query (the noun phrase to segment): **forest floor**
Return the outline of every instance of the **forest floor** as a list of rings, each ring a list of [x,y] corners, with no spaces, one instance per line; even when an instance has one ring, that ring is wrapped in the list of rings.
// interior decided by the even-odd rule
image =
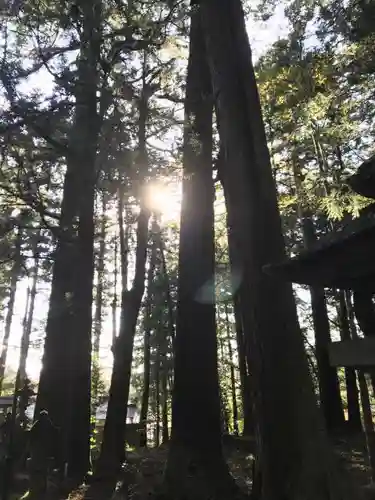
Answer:
[[[128,462],[124,474],[124,483],[128,485],[127,489],[119,485],[118,491],[109,499],[102,500],[144,500],[152,498],[160,491],[168,450],[167,445],[151,449],[128,452]],[[375,498],[375,491],[366,489],[370,482],[370,470],[367,462],[366,447],[363,437],[354,437],[349,439],[335,440],[335,450],[343,467],[348,471],[354,484],[358,490],[358,497],[354,500],[362,500]],[[225,454],[230,470],[238,485],[245,494],[251,491],[253,455],[248,451],[231,446],[225,448]],[[54,500],[83,500],[86,488],[83,487],[67,496],[59,496],[53,495]],[[11,500],[20,500],[21,494],[13,496]]]

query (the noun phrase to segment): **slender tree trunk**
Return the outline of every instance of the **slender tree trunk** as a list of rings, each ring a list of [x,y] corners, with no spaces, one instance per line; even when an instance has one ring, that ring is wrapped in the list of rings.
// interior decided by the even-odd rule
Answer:
[[[358,395],[357,379],[355,370],[351,368],[345,368],[345,376],[347,397],[348,417],[348,427],[351,432],[362,432],[362,427],[360,409]],[[348,320],[348,312],[345,297],[345,292],[340,291],[337,293],[338,303],[338,314],[340,325],[340,336],[341,340],[350,340],[351,338],[349,321]]]
[[[38,232],[33,249],[34,259],[34,266],[32,272],[32,278],[31,289],[28,288],[28,294],[27,305],[25,309],[25,316],[23,326],[23,334],[21,340],[20,361],[19,366],[21,387],[23,386],[27,377],[26,370],[26,366],[32,330],[33,320],[34,318],[35,302],[37,294],[37,289],[39,266],[39,256],[38,252],[39,234]],[[20,410],[21,419],[25,420],[24,412],[26,408]]]
[[[124,459],[125,429],[130,383],[134,338],[137,320],[144,290],[145,265],[146,261],[149,213],[142,208],[138,218],[135,275],[131,291],[123,290],[122,295],[120,331],[115,343],[114,354],[114,363],[111,380],[109,400],[101,450],[97,471],[97,478],[115,478]]]
[[[97,277],[97,282],[95,306],[94,327],[94,344],[93,348],[94,354],[97,359],[99,356],[100,340],[102,329],[102,321],[103,299],[104,286],[105,268],[106,238],[106,214],[107,206],[105,193],[102,194],[102,211],[100,231],[99,252],[98,256]]]
[[[167,345],[166,338],[163,338],[163,349],[161,367],[161,395],[162,417],[162,443],[167,443],[169,440],[168,417],[168,379],[167,356]],[[165,334],[165,329],[163,333]]]
[[[107,479],[110,483],[117,478],[124,456],[127,409],[129,394],[134,341],[136,326],[145,286],[145,271],[147,254],[148,232],[150,213],[146,207],[143,199],[141,199],[141,206],[137,224],[137,244],[135,260],[135,274],[131,290],[124,289],[124,280],[121,301],[121,312],[120,331],[114,347],[114,362],[112,374],[106,420],[104,428],[101,450],[96,472],[96,479]],[[145,176],[148,164],[146,146],[146,125],[148,110],[148,100],[146,84],[144,80],[142,94],[139,103],[138,156],[138,166],[141,176]],[[146,68],[144,60],[144,75]],[[122,238],[120,233],[120,243]]]
[[[93,371],[92,382],[92,410],[94,414],[99,402],[99,386],[98,386],[100,374],[100,341],[102,330],[103,300],[105,272],[106,235],[106,195],[103,191],[102,196],[102,210],[99,239],[99,248],[97,268],[97,279],[95,303],[94,328],[93,356],[92,373]]]
[[[37,289],[39,266],[39,252],[38,247],[40,235],[40,232],[38,232],[34,241],[33,247],[34,263],[32,274],[32,278],[31,289],[27,288],[27,296],[23,326],[23,333],[21,339],[19,365],[16,380],[16,386],[20,389],[24,388],[28,380],[26,370],[26,366],[31,337],[35,306],[35,302],[37,294]],[[19,400],[19,411],[20,421],[25,428],[27,422],[26,411],[27,408],[26,403],[28,402],[21,397]]]
[[[227,341],[229,357],[230,367],[231,386],[232,402],[233,427],[235,436],[239,434],[238,425],[238,415],[237,400],[236,381],[234,364],[232,347],[231,342],[230,326],[228,310],[228,305],[229,304],[225,303],[225,317],[227,336]]]
[[[1,393],[4,379],[8,349],[9,340],[14,311],[15,300],[18,280],[19,279],[21,264],[21,250],[22,232],[20,228],[17,228],[17,231],[15,245],[14,260],[10,276],[9,298],[7,306],[7,311],[5,319],[4,333],[2,341],[2,345],[0,357],[0,395]]]
[[[159,340],[158,338],[156,349],[156,356],[154,366],[155,393],[155,419],[156,423],[155,430],[155,441],[154,443],[155,447],[158,447],[160,443],[160,384],[160,351]],[[157,332],[157,337],[160,337],[160,332]]]
[[[186,89],[185,112],[183,187],[180,236],[177,318],[175,344],[175,369],[172,402],[172,431],[165,477],[165,484],[171,498],[178,499],[186,496],[186,485],[192,465],[196,474],[203,478],[213,497],[233,495],[231,478],[222,454],[219,385],[218,381],[214,291],[207,283],[212,283],[214,272],[214,218],[213,209],[214,191],[212,175],[212,98],[210,78],[205,58],[205,50],[200,23],[199,12],[194,11],[191,18],[190,51]]]
[[[241,319],[241,314],[239,310],[238,295],[234,294],[234,310],[236,330],[237,349],[239,360],[239,368],[241,385],[241,389],[243,412],[244,425],[243,432],[244,436],[250,436],[254,434],[254,429],[253,414],[251,402],[251,397],[250,376],[247,367],[244,334]]]
[[[218,339],[219,349],[220,347],[219,365],[222,371],[221,376],[219,374],[219,388],[221,409],[222,427],[222,432],[229,433],[230,429],[230,418],[229,405],[226,388],[224,384],[226,379],[227,375],[225,367],[226,363],[226,358],[224,348],[224,341],[221,335]]]
[[[168,312],[169,328],[171,340],[173,346],[175,335],[175,322],[173,302],[171,295],[170,285],[167,266],[165,256],[165,247],[162,235],[159,230],[159,241],[160,251],[162,263],[162,268],[164,276],[165,282],[165,289],[167,306]]]
[[[221,429],[222,434],[224,435],[229,434],[229,417],[227,405],[226,398],[223,393],[223,389],[219,387],[220,407]]]
[[[114,276],[113,293],[113,297],[111,306],[112,312],[112,348],[114,347],[117,334],[117,278],[118,272],[117,268],[118,252],[118,246],[117,237],[116,235],[114,245]]]
[[[28,346],[24,345],[24,339],[26,331],[29,312],[29,308],[31,291],[28,285],[26,292],[26,298],[24,314],[22,323],[23,331],[21,339],[20,354],[20,358],[19,365],[18,369],[20,373],[20,377],[23,379],[26,378],[26,368],[27,354]]]
[[[156,241],[154,237],[152,244],[151,253],[147,281],[147,292],[146,305],[144,315],[144,358],[143,362],[144,366],[143,387],[141,407],[140,421],[144,426],[141,437],[141,446],[147,446],[147,422],[149,401],[150,385],[150,342],[151,332],[152,310],[153,288],[152,286],[156,261]]]
[[[296,313],[292,286],[267,276],[262,270],[265,264],[285,259],[285,250],[277,201],[249,44],[240,0],[202,0],[200,7],[217,107],[218,128],[225,158],[220,176],[226,189],[229,222],[237,261],[240,265],[241,277],[249,302],[241,304],[243,315],[252,326],[247,347],[255,396],[255,412],[258,429],[258,448],[262,478],[261,498],[271,500],[303,498],[309,500],[341,498],[341,492],[337,493],[338,482],[332,480],[331,458],[318,409]]]

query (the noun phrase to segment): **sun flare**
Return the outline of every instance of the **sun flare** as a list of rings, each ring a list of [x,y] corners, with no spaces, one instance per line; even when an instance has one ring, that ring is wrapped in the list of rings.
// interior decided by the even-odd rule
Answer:
[[[155,182],[149,184],[146,189],[146,199],[148,208],[152,211],[159,214],[164,222],[173,222],[179,220],[181,207],[181,186],[176,183],[171,183]]]

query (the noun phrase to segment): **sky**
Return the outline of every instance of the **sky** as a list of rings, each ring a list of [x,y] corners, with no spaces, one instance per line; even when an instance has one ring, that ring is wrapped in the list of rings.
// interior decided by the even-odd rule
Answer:
[[[273,16],[266,22],[255,22],[249,19],[247,26],[254,62],[276,41],[288,32],[288,23],[283,14],[283,6],[281,2],[276,8]],[[10,338],[7,364],[10,369],[15,370],[18,366],[20,347],[20,341],[22,333],[22,322],[26,301],[27,279],[18,284],[15,308]],[[164,219],[178,219],[178,214],[180,202],[180,197],[176,189],[172,192],[154,190],[153,201],[163,211]],[[49,291],[43,284],[38,290],[36,301],[35,316],[32,340],[43,337],[44,332],[44,322],[48,308],[48,299]],[[103,330],[101,346],[101,362],[103,369],[107,372],[111,368],[112,358],[109,346],[111,341],[111,333],[112,327],[110,317],[110,311],[107,311],[103,324]],[[28,91],[32,88],[37,88],[44,93],[50,93],[52,86],[52,76],[44,71],[30,78],[24,85],[23,90]],[[28,358],[27,369],[29,375],[32,379],[37,380],[41,365],[42,347],[31,345]],[[0,332],[1,336],[5,332]]]

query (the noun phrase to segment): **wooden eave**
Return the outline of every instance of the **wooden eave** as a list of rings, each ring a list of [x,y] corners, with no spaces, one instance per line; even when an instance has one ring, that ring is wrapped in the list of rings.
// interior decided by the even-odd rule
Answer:
[[[359,286],[365,286],[375,291],[375,211],[373,207],[358,218],[350,222],[342,230],[321,239],[314,248],[302,252],[297,256],[280,263],[271,264],[264,267],[264,272],[269,275],[300,284],[342,289],[353,289]]]

